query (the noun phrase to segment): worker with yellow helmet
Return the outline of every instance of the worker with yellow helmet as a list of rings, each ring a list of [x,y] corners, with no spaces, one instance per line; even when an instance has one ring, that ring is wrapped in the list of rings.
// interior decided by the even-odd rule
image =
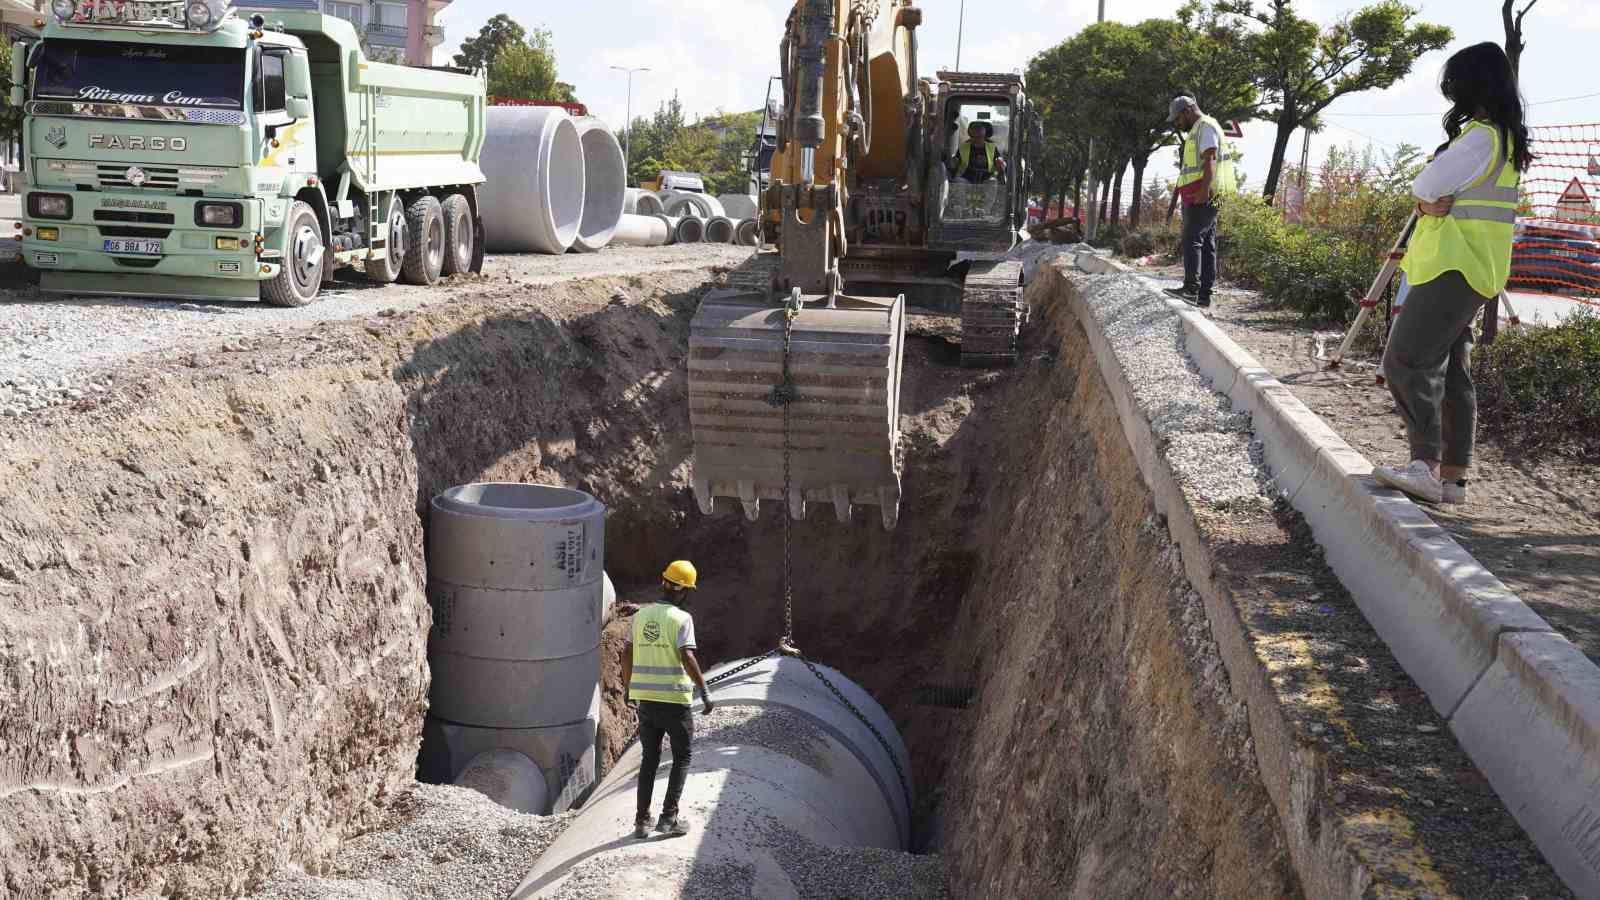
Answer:
[[[696,567],[687,560],[671,561],[662,574],[661,599],[635,612],[629,638],[622,651],[622,672],[630,704],[637,704],[642,761],[638,778],[637,811],[634,836],[640,840],[649,836],[651,803],[663,736],[669,739],[673,759],[661,816],[655,823],[655,831],[671,836],[687,834],[690,826],[678,813],[678,805],[691,759],[693,686],[700,689],[704,713],[709,714],[713,708],[697,657],[693,619],[686,607],[698,580]]]

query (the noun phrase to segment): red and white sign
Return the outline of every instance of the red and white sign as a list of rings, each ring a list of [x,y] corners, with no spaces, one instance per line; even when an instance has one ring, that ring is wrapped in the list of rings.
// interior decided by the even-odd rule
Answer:
[[[1222,122],[1224,135],[1230,138],[1238,139],[1244,137],[1241,124],[1237,121],[1231,121]]]
[[[1592,215],[1594,211],[1593,205],[1587,191],[1579,178],[1573,177],[1558,200],[1556,206],[1559,211],[1574,212],[1586,215]]]

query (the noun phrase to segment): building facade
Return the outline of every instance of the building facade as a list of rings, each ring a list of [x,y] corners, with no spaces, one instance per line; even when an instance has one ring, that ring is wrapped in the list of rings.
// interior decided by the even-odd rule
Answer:
[[[437,16],[452,0],[244,0],[238,5],[253,9],[299,9],[318,10],[350,21],[362,35],[371,57],[414,65],[432,65],[433,50],[444,42],[444,27],[435,24]]]

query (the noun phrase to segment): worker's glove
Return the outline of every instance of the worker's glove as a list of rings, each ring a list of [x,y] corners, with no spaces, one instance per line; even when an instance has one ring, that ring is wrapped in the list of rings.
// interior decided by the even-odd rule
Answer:
[[[702,697],[703,705],[703,714],[708,715],[714,710],[714,703],[707,697]]]

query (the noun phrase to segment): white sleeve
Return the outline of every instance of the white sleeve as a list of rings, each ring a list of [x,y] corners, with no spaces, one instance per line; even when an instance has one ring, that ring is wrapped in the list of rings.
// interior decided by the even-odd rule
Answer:
[[[681,650],[692,650],[697,649],[693,620],[692,616],[686,616],[684,623],[679,630],[677,646]]]
[[[1197,130],[1196,142],[1197,156],[1202,157],[1207,150],[1219,150],[1220,137],[1215,129],[1204,125]]]
[[[1413,194],[1418,199],[1431,202],[1445,196],[1452,196],[1467,188],[1485,173],[1492,160],[1496,142],[1493,135],[1487,129],[1475,128],[1438,153],[1416,178],[1413,185]]]

